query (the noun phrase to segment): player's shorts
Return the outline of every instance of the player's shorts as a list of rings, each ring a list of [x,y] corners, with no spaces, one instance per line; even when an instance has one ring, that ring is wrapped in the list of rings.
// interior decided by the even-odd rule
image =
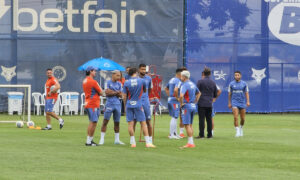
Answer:
[[[150,104],[143,104],[142,106],[143,108],[146,120],[151,120],[151,115]]]
[[[139,122],[145,121],[146,119],[144,111],[142,105],[141,107],[131,108],[126,108],[126,116],[127,122],[129,122],[135,120]]]
[[[120,122],[121,112],[121,104],[106,104],[105,109],[104,115],[104,119],[109,120],[110,120],[112,113],[113,115],[114,122]]]
[[[232,108],[238,108],[239,110],[244,109],[246,109],[246,104],[232,103]]]
[[[211,117],[214,117],[216,113],[215,109],[216,108],[212,107],[212,113]]]
[[[98,122],[98,121],[100,114],[100,108],[86,108],[87,113],[90,121],[93,122]]]
[[[53,108],[56,102],[56,99],[46,99],[45,108],[45,112],[53,112]]]
[[[197,113],[196,106],[192,107],[187,107],[183,106],[181,110],[182,123],[185,125],[193,124],[193,118],[196,113]]]
[[[171,117],[178,118],[180,110],[179,107],[180,106],[179,103],[168,102],[168,106],[169,114]]]

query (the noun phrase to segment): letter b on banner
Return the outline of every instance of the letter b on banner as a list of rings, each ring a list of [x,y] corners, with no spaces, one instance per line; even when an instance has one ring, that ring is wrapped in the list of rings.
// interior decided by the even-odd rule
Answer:
[[[300,32],[300,18],[299,20],[300,12],[300,7],[293,7],[288,6],[284,7],[282,19],[281,24],[280,33],[284,33],[289,34],[296,33]]]

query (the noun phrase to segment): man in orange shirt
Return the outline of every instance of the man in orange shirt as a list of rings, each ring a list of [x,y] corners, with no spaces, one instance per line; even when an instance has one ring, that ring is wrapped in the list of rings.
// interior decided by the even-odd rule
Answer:
[[[83,82],[83,90],[85,94],[85,108],[88,114],[88,115],[90,122],[87,131],[87,140],[85,145],[88,146],[97,146],[97,144],[93,141],[93,137],[97,124],[100,114],[100,97],[102,94],[102,89],[94,78],[96,75],[96,70],[94,67],[90,66],[86,68],[86,77]]]
[[[64,124],[64,120],[53,112],[53,108],[57,100],[58,94],[59,89],[60,91],[60,85],[58,81],[53,75],[52,69],[47,69],[47,74],[46,72],[48,79],[45,84],[46,90],[46,99],[45,108],[46,114],[47,126],[41,130],[50,130],[52,129],[51,122],[51,117],[55,118],[55,119],[59,120],[60,128],[61,129],[63,128]]]

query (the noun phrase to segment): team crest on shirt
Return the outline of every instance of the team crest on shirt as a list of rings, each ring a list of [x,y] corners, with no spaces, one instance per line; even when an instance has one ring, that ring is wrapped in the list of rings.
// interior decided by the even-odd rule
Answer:
[[[265,77],[266,79],[266,73],[265,75],[266,68],[259,70],[257,70],[253,68],[251,68],[253,73],[252,72],[252,76],[251,77],[258,83],[256,84],[261,84],[261,82]]]
[[[11,81],[12,78],[16,76],[16,71],[15,73],[16,67],[17,66],[10,67],[12,68],[6,68],[8,67],[1,66],[2,70],[1,76],[3,76],[6,80],[7,82]]]

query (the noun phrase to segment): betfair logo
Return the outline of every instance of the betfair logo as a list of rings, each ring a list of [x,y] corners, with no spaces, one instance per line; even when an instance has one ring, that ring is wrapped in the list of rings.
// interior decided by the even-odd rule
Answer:
[[[71,32],[89,32],[91,27],[89,23],[89,19],[92,14],[97,17],[93,23],[93,27],[96,32],[109,33],[128,33],[135,33],[136,25],[136,19],[146,16],[147,12],[140,10],[127,10],[127,1],[121,1],[121,9],[119,15],[116,11],[108,9],[103,9],[95,10],[91,9],[92,6],[96,7],[98,3],[97,1],[86,1],[83,6],[83,9],[73,9],[73,0],[67,0],[67,6],[65,10],[51,8],[42,10],[39,15],[37,11],[31,8],[19,8],[19,0],[13,0],[13,7],[9,6],[5,4],[5,0],[0,0],[0,19],[11,9],[13,12],[13,29],[16,31],[22,31],[26,32],[35,31],[39,26],[43,31],[50,32],[57,32],[62,31],[65,27]],[[20,17],[25,14],[31,17],[31,23],[26,26],[22,25],[19,21]],[[82,21],[83,21],[81,28],[73,24],[73,19],[74,15],[81,15]],[[66,27],[62,26],[65,20],[63,15],[66,15]],[[127,19],[129,19],[129,25],[127,28]]]
[[[269,28],[273,35],[279,39],[287,43],[295,45],[300,46],[300,3],[280,3],[274,7],[269,14],[268,23]]]

